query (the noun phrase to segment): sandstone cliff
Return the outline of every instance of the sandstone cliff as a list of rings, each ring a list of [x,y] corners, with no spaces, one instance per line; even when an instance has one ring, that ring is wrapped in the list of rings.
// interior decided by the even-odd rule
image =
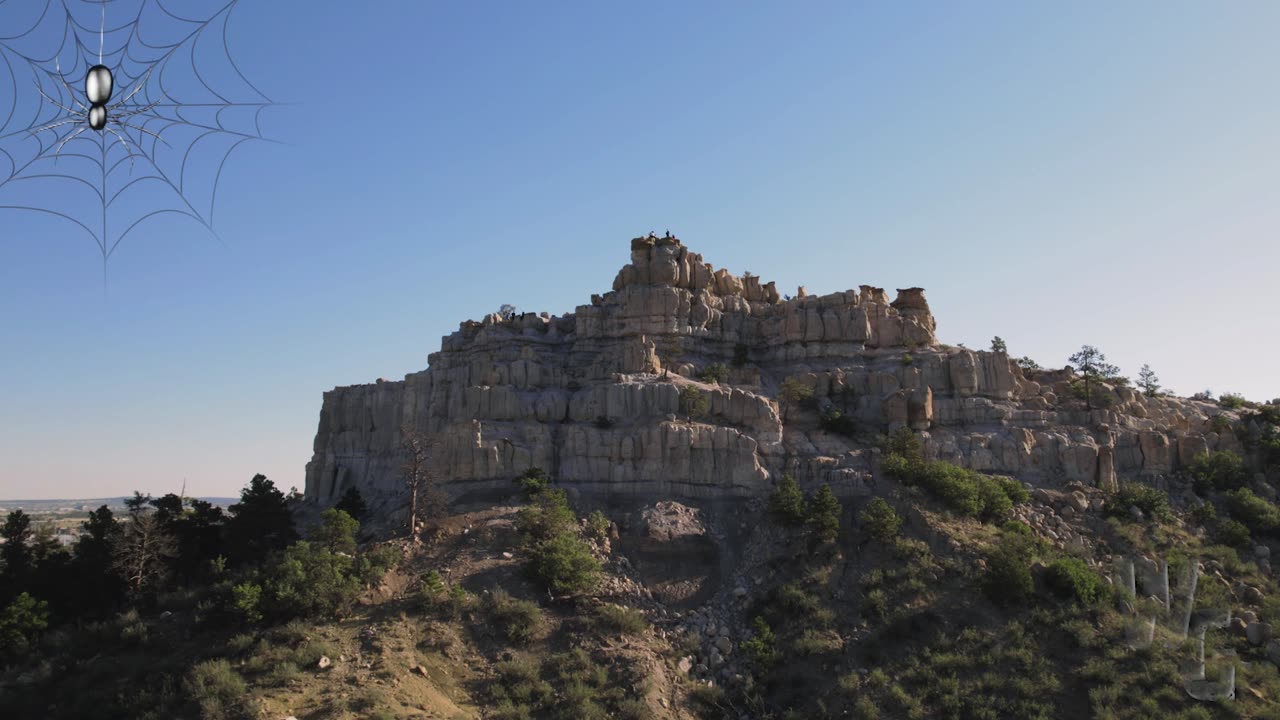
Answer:
[[[885,290],[869,286],[820,296],[781,297],[773,283],[716,269],[674,238],[649,237],[632,240],[631,261],[615,277],[612,290],[562,316],[529,313],[464,322],[429,358],[429,368],[396,381],[337,388],[325,394],[312,460],[307,465],[306,498],[328,503],[352,484],[369,493],[398,491],[403,427],[416,428],[434,438],[439,471],[450,491],[509,487],[514,477],[533,465],[544,468],[560,483],[611,493],[697,497],[766,495],[778,475],[790,472],[803,486],[826,482],[843,495],[871,492],[877,480],[874,436],[906,425],[922,433],[927,456],[1047,485],[1074,482],[1109,486],[1122,476],[1144,476],[1155,483],[1205,449],[1239,449],[1235,435],[1212,431],[1217,405],[1172,397],[1147,398],[1125,387],[1111,389],[1108,409],[1088,411],[1069,392],[1070,372],[1042,372],[1029,377],[1004,354],[939,345],[931,311],[920,288],[900,289],[892,302]],[[814,389],[814,399],[803,408],[784,408],[778,397],[781,383],[790,376]],[[708,411],[695,418],[681,412],[680,393],[688,385],[706,393]],[[834,408],[852,420],[853,433],[835,434],[821,429],[817,412]],[[731,366],[727,382],[701,382],[698,372],[715,362]]]

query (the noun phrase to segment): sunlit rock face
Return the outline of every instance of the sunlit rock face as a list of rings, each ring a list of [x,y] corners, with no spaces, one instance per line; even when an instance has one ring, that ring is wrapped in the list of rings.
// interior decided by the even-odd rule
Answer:
[[[506,487],[528,467],[541,467],[560,483],[586,491],[643,496],[709,497],[765,495],[784,472],[809,487],[825,482],[844,495],[871,492],[877,483],[875,437],[905,426],[921,433],[927,456],[1043,484],[1111,484],[1136,475],[1157,481],[1206,449],[1240,449],[1234,434],[1211,431],[1212,416],[1224,412],[1212,404],[1170,397],[1148,398],[1127,388],[1107,389],[1110,405],[1087,412],[1073,394],[1067,370],[1026,374],[1004,354],[938,344],[935,320],[921,288],[898,289],[895,299],[873,286],[822,295],[783,296],[772,282],[715,268],[673,237],[632,239],[630,262],[619,271],[610,290],[562,317],[530,312],[463,322],[428,359],[429,368],[396,381],[337,388],[325,394],[312,459],[307,465],[306,497],[328,503],[352,484],[368,492],[396,492],[400,486],[403,428],[424,432],[434,441],[436,471],[451,493]],[[797,405],[779,398],[787,377],[813,389],[813,398]],[[836,410],[851,421],[852,433],[824,431],[818,416]],[[706,410],[692,418],[680,399],[693,388],[704,394]],[[728,367],[721,383],[698,379],[714,363]]]

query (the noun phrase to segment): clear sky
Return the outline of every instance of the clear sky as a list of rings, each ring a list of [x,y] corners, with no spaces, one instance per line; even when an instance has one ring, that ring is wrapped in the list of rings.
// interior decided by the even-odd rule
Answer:
[[[1272,2],[893,3],[579,3],[247,0],[237,9],[230,38],[239,65],[267,94],[298,104],[274,110],[264,129],[291,144],[243,146],[227,165],[218,199],[220,245],[197,225],[179,220],[149,224],[113,256],[105,302],[98,248],[63,225],[0,213],[0,498],[103,496],[142,491],[232,495],[256,472],[301,488],[325,389],[421,370],[443,335],[505,303],[562,314],[608,288],[635,235],[670,229],[713,264],[821,293],[865,285],[926,288],[944,342],[982,348],[998,333],[1013,352],[1058,367],[1083,343],[1095,344],[1132,377],[1145,361],[1178,393],[1237,391],[1255,400],[1280,396],[1280,248],[1280,43],[1280,4]]]

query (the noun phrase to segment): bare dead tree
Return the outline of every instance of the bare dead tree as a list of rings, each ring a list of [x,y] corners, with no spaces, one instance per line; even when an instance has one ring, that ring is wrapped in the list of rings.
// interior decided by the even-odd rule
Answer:
[[[130,513],[129,519],[125,522],[121,539],[115,549],[114,566],[124,579],[130,591],[136,595],[153,586],[163,579],[169,561],[176,554],[176,543],[154,511],[149,509],[139,508]]]
[[[407,456],[403,471],[403,479],[409,498],[408,528],[411,535],[416,532],[418,520],[423,518],[440,517],[444,512],[447,501],[447,497],[439,487],[438,477],[435,471],[433,452],[436,444],[427,434],[414,428],[406,426],[402,428],[403,446]]]

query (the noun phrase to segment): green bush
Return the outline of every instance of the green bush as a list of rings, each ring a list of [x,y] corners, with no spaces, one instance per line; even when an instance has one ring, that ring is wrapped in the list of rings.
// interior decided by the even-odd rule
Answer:
[[[425,576],[419,588],[418,597],[424,611],[455,620],[459,619],[474,607],[475,598],[458,583],[448,589],[437,571],[433,570]]]
[[[879,720],[880,716],[879,711],[875,704],[869,697],[863,695],[858,697],[853,706],[853,716],[855,720]]]
[[[613,604],[604,604],[594,609],[591,621],[592,626],[603,633],[615,635],[638,635],[648,628],[649,624],[643,613],[637,610]]]
[[[1248,404],[1246,400],[1242,395],[1234,393],[1224,393],[1219,398],[1219,404],[1224,407],[1231,409],[1239,409],[1244,407]]]
[[[1020,482],[1010,477],[998,476],[991,476],[1000,489],[1013,504],[1017,504],[1025,502],[1030,499],[1030,494],[1026,487]]]
[[[1213,490],[1225,491],[1243,487],[1249,478],[1242,457],[1229,451],[1202,452],[1194,456],[1188,466],[1188,472],[1193,476],[1193,488],[1199,495],[1204,495]]]
[[[1207,526],[1214,522],[1217,518],[1217,511],[1215,506],[1211,503],[1206,501],[1192,508],[1190,515],[1193,521],[1203,526]]]
[[[515,479],[516,483],[528,497],[533,497],[539,494],[549,486],[549,479],[545,471],[539,467],[531,467]]]
[[[287,617],[298,616],[315,617],[345,613],[352,605],[360,589],[360,582],[355,573],[355,560],[348,556],[331,552],[325,547],[306,541],[299,541],[288,547],[282,560],[263,576],[263,592],[274,615]]]
[[[498,663],[495,668],[497,677],[492,687],[498,717],[507,718],[532,718],[532,710],[547,705],[553,701],[554,690],[550,684],[541,678],[538,668],[533,662],[521,659]]]
[[[1000,526],[1001,531],[1012,535],[1027,536],[1031,536],[1033,532],[1030,526],[1024,522],[1017,520],[1008,520]]]
[[[1218,523],[1215,530],[1215,539],[1219,544],[1237,548],[1248,546],[1251,541],[1251,535],[1248,527],[1239,521],[1226,519]]]
[[[322,513],[323,523],[311,532],[309,540],[296,542],[286,548],[282,556],[229,589],[227,603],[232,611],[249,621],[263,616],[277,618],[304,616],[313,617],[345,614],[353,605],[363,583],[374,581],[401,558],[400,552],[392,546],[380,546],[364,553],[356,553],[355,535],[360,524],[343,511],[331,508]]]
[[[1108,587],[1103,578],[1087,566],[1082,559],[1072,557],[1057,559],[1049,566],[1046,577],[1047,584],[1059,596],[1087,606],[1097,605],[1108,596]]]
[[[996,478],[943,461],[913,464],[904,479],[906,484],[919,484],[955,512],[989,522],[999,521],[1006,517],[1015,502],[1025,501],[1028,496],[1026,490],[1018,483],[1007,478]]]
[[[251,582],[245,582],[232,586],[232,607],[240,616],[244,622],[255,623],[263,619],[262,608],[262,588],[259,584]]]
[[[517,513],[516,528],[524,537],[527,543],[535,543],[547,540],[560,535],[575,532],[577,527],[577,517],[569,505],[568,498],[564,491],[556,489],[546,489],[534,495],[532,504],[523,508]]]
[[[1232,430],[1233,422],[1226,414],[1214,416],[1210,421],[1210,431],[1221,434]]]
[[[1014,504],[1026,501],[1030,496],[1022,484],[1010,478],[990,476],[943,461],[927,462],[923,460],[919,438],[907,428],[901,428],[881,443],[884,455],[881,461],[882,471],[908,485],[921,486],[955,512],[989,522],[999,521],[1008,515]]]
[[[1128,482],[1122,484],[1107,504],[1104,513],[1107,517],[1130,518],[1129,507],[1137,507],[1148,518],[1159,520],[1168,520],[1171,515],[1168,495],[1157,488],[1139,483]]]
[[[493,624],[507,640],[516,645],[528,646],[542,635],[545,623],[541,609],[535,602],[514,598],[504,590],[498,588],[490,594],[486,608]]]
[[[0,614],[0,660],[14,660],[26,655],[39,635],[48,627],[48,607],[46,602],[35,598],[26,592],[21,592]]]
[[[814,401],[814,389],[796,377],[786,377],[781,384],[778,396],[781,405],[783,422],[787,420],[787,410],[793,406],[804,407]]]
[[[888,476],[904,482],[913,477],[920,463],[917,461],[912,461],[898,454],[887,454],[881,459],[880,466],[882,471]]]
[[[923,460],[922,446],[919,437],[908,428],[902,427],[895,431],[892,435],[885,438],[882,444],[882,450],[885,455],[892,456],[897,456],[911,463]]]
[[[817,539],[822,542],[833,542],[838,535],[840,526],[840,517],[842,513],[842,507],[839,501],[829,487],[824,484],[815,493],[808,503],[806,521]]]
[[[355,536],[359,528],[359,523],[346,512],[335,507],[325,510],[321,516],[321,524],[311,530],[308,537],[310,541],[323,547],[335,553],[355,554],[357,546]]]
[[[965,516],[976,516],[983,511],[984,499],[974,473],[951,463],[945,462],[933,462],[918,465],[915,473],[905,482],[923,486],[927,491],[953,510]]]
[[[610,678],[607,668],[595,662],[586,650],[577,648],[570,651],[552,656],[547,663],[555,668],[554,673],[560,687],[560,691],[552,715],[555,720],[607,720],[613,716],[606,706],[610,698]]]
[[[848,437],[852,437],[856,433],[857,425],[854,419],[836,408],[830,407],[819,414],[819,426],[824,431]]]
[[[361,582],[368,584],[377,583],[387,571],[397,566],[403,558],[403,551],[394,544],[383,544],[371,548],[356,557],[356,573]]]
[[[703,368],[699,373],[699,378],[705,382],[712,382],[718,384],[722,384],[728,379],[729,373],[728,367],[722,363],[713,363]]]
[[[986,573],[982,580],[982,587],[986,595],[994,602],[1005,605],[1011,605],[1024,601],[1034,592],[1034,582],[1030,572],[1031,544],[1026,538],[1011,536],[1002,537],[996,548],[988,554]]]
[[[200,717],[206,720],[229,720],[248,716],[245,698],[247,687],[244,681],[225,658],[198,663],[191,668],[184,683],[184,689],[188,698],[200,708]]]
[[[1241,522],[1253,532],[1260,533],[1268,533],[1280,528],[1280,508],[1268,501],[1256,495],[1246,487],[1226,492],[1226,504],[1228,511],[1233,518]]]
[[[778,658],[776,636],[763,617],[755,616],[752,627],[753,631],[752,637],[740,643],[740,649],[755,673],[766,673],[776,662]]]
[[[706,415],[709,409],[709,399],[706,393],[691,385],[686,385],[680,389],[678,399],[679,409],[682,414],[694,419],[700,418]]]
[[[575,534],[563,533],[536,544],[531,552],[530,568],[535,577],[552,592],[558,595],[583,593],[594,589],[599,581],[601,566],[588,545]]]
[[[782,475],[769,499],[768,505],[771,515],[781,524],[794,527],[803,524],[805,519],[805,499],[794,478],[789,475]]]
[[[882,498],[878,497],[873,499],[859,516],[859,520],[867,532],[869,536],[881,542],[889,542],[899,534],[902,526],[902,519],[890,504]]]
[[[609,538],[612,523],[604,513],[596,509],[586,517],[585,531],[588,536],[598,541],[602,542]]]
[[[978,492],[981,505],[978,515],[983,521],[996,521],[1005,519],[1013,508],[1013,503],[1003,486],[992,478],[985,478],[977,481]]]

